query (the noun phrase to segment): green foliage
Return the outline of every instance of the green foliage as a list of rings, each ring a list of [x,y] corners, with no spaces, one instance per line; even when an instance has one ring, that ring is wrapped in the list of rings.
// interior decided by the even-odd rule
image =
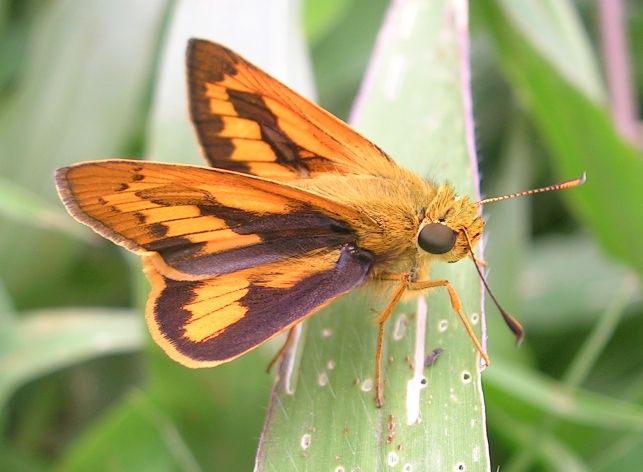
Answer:
[[[93,237],[64,216],[52,188],[52,169],[67,163],[116,156],[133,156],[196,163],[196,144],[185,115],[182,52],[187,36],[212,37],[245,54],[310,96],[303,37],[309,38],[321,104],[345,118],[363,74],[387,5],[384,0],[351,0],[288,2],[243,1],[238,18],[209,1],[208,11],[195,10],[196,2],[145,2],[85,0],[0,0],[0,427],[0,470],[249,470],[252,466],[269,399],[270,378],[263,371],[273,352],[263,348],[216,370],[192,371],[171,362],[148,338],[140,314],[147,288],[137,263]],[[640,248],[643,162],[640,150],[620,137],[612,122],[600,70],[597,13],[592,2],[497,0],[471,3],[474,102],[485,195],[508,193],[588,173],[585,188],[488,206],[485,259],[490,269],[489,282],[504,305],[524,322],[528,338],[518,350],[491,305],[488,309],[489,350],[494,364],[482,375],[492,470],[637,470],[643,460],[642,308],[639,275],[643,267]],[[288,450],[294,461],[302,461],[302,436],[311,434],[310,454],[334,458],[322,470],[332,470],[364,447],[374,454],[372,463],[385,464],[397,443],[411,461],[440,443],[451,448],[444,461],[457,460],[456,449],[482,439],[480,422],[468,438],[454,432],[445,441],[438,433],[455,424],[444,419],[443,390],[463,368],[453,360],[473,351],[459,328],[442,338],[429,314],[426,353],[440,344],[445,354],[425,373],[429,382],[422,403],[423,431],[418,437],[406,427],[402,407],[409,375],[401,363],[412,342],[415,325],[410,323],[404,340],[386,346],[394,360],[387,373],[385,410],[372,409],[372,392],[363,383],[372,373],[373,327],[370,314],[355,313],[348,326],[342,316],[360,303],[349,298],[306,324],[304,348],[296,359],[296,396],[274,393],[262,454]],[[408,9],[403,24],[380,38],[414,67],[398,102],[386,103],[374,92],[356,124],[399,161],[436,180],[449,179],[466,192],[471,191],[461,163],[448,160],[463,153],[458,116],[443,114],[455,95],[431,88],[421,69],[431,54],[431,20],[408,13],[425,1],[393,1],[397,9]],[[632,45],[643,36],[643,6],[630,1],[627,18]],[[450,326],[457,324],[444,295],[437,291],[429,298],[430,309],[448,312]],[[477,286],[462,290],[463,278],[449,273],[470,311]],[[643,90],[641,54],[634,54],[635,90]],[[464,409],[480,404],[463,390],[455,392]],[[415,307],[405,303],[390,322],[390,329]],[[386,445],[390,413],[396,418],[396,438]],[[299,399],[307,393],[318,398],[315,406]],[[293,419],[289,427],[278,421],[285,411]],[[305,31],[301,35],[298,13],[305,13]],[[329,384],[320,388],[320,374],[326,372]],[[413,36],[416,20],[424,35]],[[439,66],[450,67],[447,52]],[[333,403],[329,386],[342,401]],[[440,118],[426,117],[427,106]],[[464,260],[455,270],[470,270]],[[339,378],[360,382],[339,385]]]
[[[529,34],[520,29],[522,25],[533,25],[533,15],[520,21],[512,21],[511,13],[516,11],[515,2],[501,1],[496,4],[492,2],[478,2],[479,6],[495,40],[508,76],[552,154],[558,175],[573,176],[585,171],[591,178],[590,184],[575,192],[570,192],[568,198],[606,249],[639,272],[643,274],[643,254],[622,243],[635,234],[643,234],[643,218],[622,218],[622,215],[638,215],[643,197],[643,162],[639,151],[620,137],[603,103],[596,98],[595,81],[586,78],[594,76],[594,64],[587,65],[582,54],[568,54],[559,59],[557,54],[569,43],[584,43],[584,35],[570,27],[550,32],[534,32],[539,39],[543,35],[550,44],[554,42],[555,46],[540,50]],[[548,10],[543,5],[539,9],[552,24],[554,19],[572,17],[572,12]],[[520,10],[525,16],[530,11]]]
[[[142,324],[133,310],[83,309],[85,310],[50,310],[37,313],[24,313],[18,318],[6,319],[3,324],[3,340],[0,352],[0,408],[4,407],[8,397],[23,383],[46,373],[51,372],[96,356],[139,350],[143,342]]]

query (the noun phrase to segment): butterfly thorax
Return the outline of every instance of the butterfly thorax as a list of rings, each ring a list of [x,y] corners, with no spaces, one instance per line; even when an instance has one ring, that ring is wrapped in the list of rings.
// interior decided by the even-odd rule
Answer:
[[[376,277],[383,272],[406,272],[415,273],[422,270],[435,260],[454,262],[469,254],[466,239],[461,230],[466,229],[473,245],[479,240],[483,225],[478,206],[466,196],[458,196],[451,185],[438,185],[422,179],[404,169],[390,176],[354,175],[331,175],[295,181],[294,185],[331,199],[359,212],[362,220],[350,222],[356,233],[356,246],[373,254],[375,262],[371,276]],[[435,222],[444,223],[458,234],[454,248],[445,254],[435,255],[422,250],[418,245],[418,233],[423,226]]]

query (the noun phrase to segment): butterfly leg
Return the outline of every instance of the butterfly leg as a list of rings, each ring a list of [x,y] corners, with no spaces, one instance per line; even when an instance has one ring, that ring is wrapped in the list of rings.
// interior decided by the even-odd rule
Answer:
[[[488,355],[484,350],[473,329],[462,309],[462,305],[459,297],[455,289],[449,281],[445,279],[417,281],[411,281],[411,276],[407,273],[391,273],[387,272],[381,275],[381,280],[402,281],[404,285],[404,289],[413,290],[413,291],[441,287],[445,287],[449,295],[452,308],[458,316],[463,324],[465,330],[471,339],[476,349],[480,354],[487,367],[491,362]],[[392,311],[394,307],[389,307]],[[396,303],[400,300],[398,298]]]
[[[480,354],[486,366],[490,365],[490,358],[483,348],[465,314],[459,297],[455,289],[449,281],[445,279],[418,281],[411,281],[411,274],[407,273],[387,273],[382,274],[381,280],[399,281],[400,285],[396,288],[392,298],[385,310],[379,316],[377,320],[379,329],[376,353],[376,368],[375,377],[376,399],[376,405],[379,409],[383,404],[382,367],[382,361],[383,343],[385,331],[385,322],[390,316],[406,290],[423,290],[440,287],[445,287],[449,295],[452,308],[460,319],[468,335],[471,339],[476,349]]]
[[[391,300],[385,310],[383,310],[377,319],[378,327],[378,336],[376,352],[375,375],[375,397],[376,407],[381,408],[383,404],[382,366],[382,362],[383,344],[385,332],[385,323],[392,313],[394,309],[399,302],[403,295],[409,282],[409,278],[408,274],[400,274],[408,276],[404,278],[400,277],[401,284],[396,289]]]
[[[292,344],[294,340],[295,336],[295,330],[298,328],[294,325],[288,332],[287,338],[283,344],[275,355],[269,363],[266,369],[266,372],[269,373],[274,365],[278,360],[282,359],[285,354]]]
[[[408,287],[407,285],[408,290],[421,290],[439,287],[445,287],[449,295],[452,308],[460,319],[468,335],[472,341],[476,349],[480,354],[486,366],[489,366],[491,361],[488,355],[483,348],[474,331],[470,323],[462,309],[462,305],[458,295],[455,289],[449,281],[445,279],[440,279],[438,280],[433,280],[409,282]]]

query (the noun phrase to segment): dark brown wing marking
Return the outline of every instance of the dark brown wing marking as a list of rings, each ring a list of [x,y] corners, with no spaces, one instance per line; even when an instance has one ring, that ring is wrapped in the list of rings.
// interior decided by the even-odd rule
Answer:
[[[263,72],[227,48],[204,40],[192,39],[189,44],[187,57],[190,109],[193,122],[206,158],[213,167],[238,171],[276,180],[287,180],[311,177],[320,173],[389,175],[397,166],[376,146],[353,130],[346,124]]]

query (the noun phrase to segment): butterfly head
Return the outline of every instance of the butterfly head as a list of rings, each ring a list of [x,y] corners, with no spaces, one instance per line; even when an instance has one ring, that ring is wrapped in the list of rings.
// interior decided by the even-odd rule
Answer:
[[[470,254],[469,245],[474,246],[480,238],[485,224],[479,213],[480,206],[465,196],[457,196],[451,186],[443,186],[438,189],[436,195],[427,207],[417,235],[417,244],[420,250],[437,257],[446,262],[455,262]]]

